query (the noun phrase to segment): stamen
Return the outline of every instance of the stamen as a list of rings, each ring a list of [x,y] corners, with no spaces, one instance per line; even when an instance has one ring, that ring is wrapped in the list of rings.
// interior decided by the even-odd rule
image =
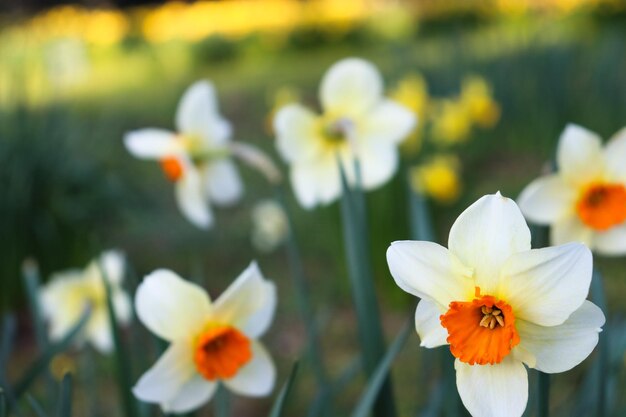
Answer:
[[[502,311],[497,308],[492,307],[484,305],[480,308],[484,316],[480,321],[479,325],[483,327],[487,327],[492,330],[498,325],[504,328],[504,320],[502,315]]]

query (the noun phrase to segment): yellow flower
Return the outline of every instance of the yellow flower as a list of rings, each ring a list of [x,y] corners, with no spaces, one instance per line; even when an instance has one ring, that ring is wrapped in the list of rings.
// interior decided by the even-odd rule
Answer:
[[[461,101],[467,108],[471,118],[478,126],[485,128],[493,127],[498,121],[500,117],[500,106],[493,98],[491,89],[485,79],[477,76],[471,76],[463,79],[461,94]]]
[[[559,246],[531,250],[530,230],[515,202],[498,194],[481,197],[460,215],[451,228],[447,248],[432,242],[414,241],[394,241],[386,252],[389,269],[397,285],[403,290],[420,298],[415,315],[415,325],[423,346],[429,348],[448,345],[455,359],[456,385],[464,405],[473,417],[520,417],[525,410],[528,396],[528,382],[526,366],[547,373],[559,373],[572,369],[588,357],[598,343],[598,334],[605,322],[604,313],[587,299],[593,270],[591,251],[581,243],[570,243]]]
[[[423,76],[418,73],[412,73],[401,79],[395,89],[390,92],[390,98],[403,105],[412,111],[419,120],[425,120],[425,114],[428,108],[429,99],[428,86]],[[423,131],[422,124],[418,124],[413,130],[407,138],[401,145],[401,151],[406,154],[413,155],[417,154],[420,150]]]
[[[466,141],[470,135],[472,124],[472,117],[464,103],[459,100],[445,99],[438,103],[435,111],[432,128],[433,139],[444,144],[454,144]]]
[[[520,208],[529,221],[551,225],[551,239],[554,245],[574,241],[583,242],[602,255],[622,255],[626,252],[626,128],[622,129],[610,139],[603,149],[600,137],[591,131],[576,125],[568,125],[561,136],[557,151],[558,172],[538,178],[524,189],[519,198]]]
[[[410,172],[410,179],[411,185],[415,191],[425,194],[437,201],[441,203],[450,203],[455,201],[459,197],[462,186],[459,171],[460,162],[457,157],[440,155],[436,157],[424,164],[413,167]]]

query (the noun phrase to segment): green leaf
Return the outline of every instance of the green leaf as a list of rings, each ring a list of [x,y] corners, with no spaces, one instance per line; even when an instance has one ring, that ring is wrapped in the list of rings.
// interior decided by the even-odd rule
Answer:
[[[7,413],[7,407],[5,395],[4,391],[1,387],[0,389],[0,417],[6,417]]]
[[[42,311],[40,296],[40,278],[37,265],[34,260],[27,259],[22,266],[22,275],[25,289],[28,297],[30,310],[35,332],[36,341],[40,352],[44,352],[48,346],[49,342]],[[46,369],[44,376],[46,380],[47,390],[47,399],[50,404],[56,394],[56,383],[50,372]]]
[[[36,339],[38,347],[42,352],[46,349],[48,342],[42,310],[39,296],[40,280],[36,264],[31,260],[26,260],[23,265],[22,270],[23,281],[29,301],[30,310],[34,326]]]
[[[43,410],[41,406],[30,394],[26,394],[25,396],[29,404],[35,413],[37,417],[48,417],[46,414]]]
[[[423,241],[435,241],[435,235],[432,223],[432,219],[427,197],[423,194],[415,191],[407,184],[409,195],[409,208],[411,232],[411,239]]]
[[[597,402],[596,417],[605,417],[607,414],[607,404],[608,400],[607,395],[607,376],[610,374],[609,369],[610,353],[609,351],[610,329],[609,325],[605,325],[602,332],[599,335],[597,363],[596,365],[600,376],[598,379],[596,388],[597,396]],[[608,312],[602,274],[594,267],[591,285],[591,299],[606,315]]]
[[[16,399],[19,399],[28,389],[33,382],[39,375],[47,370],[50,362],[54,357],[68,348],[75,338],[82,330],[88,321],[91,313],[91,308],[87,307],[83,313],[80,319],[64,337],[59,342],[51,344],[27,370],[18,382],[14,385],[14,394]]]
[[[72,378],[71,373],[66,373],[63,377],[61,384],[61,388],[60,397],[58,417],[71,417],[72,413]]]
[[[351,188],[348,184],[343,166],[339,163],[342,187],[341,210],[344,239],[352,297],[356,312],[360,344],[362,351],[364,369],[367,376],[372,376],[385,351],[383,334],[371,267],[369,251],[369,239],[367,227],[366,210],[364,195],[358,184]],[[378,417],[394,417],[396,414],[391,385],[391,381],[388,377],[380,390],[374,409],[374,415]],[[355,161],[355,170],[359,179],[359,165]]]
[[[396,357],[406,342],[413,326],[411,321],[407,321],[376,368],[357,404],[351,415],[353,417],[367,417],[381,389],[389,375],[390,369]]]
[[[283,209],[287,217],[289,227],[288,238],[286,244],[287,255],[298,306],[301,318],[307,334],[307,356],[311,363],[315,375],[319,390],[326,388],[328,379],[323,353],[320,344],[318,331],[310,297],[311,292],[306,278],[298,244],[294,230],[293,216],[286,203],[284,188],[276,187],[277,200]]]
[[[287,399],[291,391],[295,381],[296,376],[298,372],[299,362],[295,362],[292,368],[289,376],[287,380],[281,389],[274,403],[270,412],[269,417],[281,417],[283,414],[283,410]]]
[[[126,348],[122,340],[119,327],[117,323],[115,308],[112,301],[110,285],[106,270],[100,260],[98,264],[101,273],[101,277],[106,291],[106,301],[109,320],[115,347],[115,359],[117,371],[118,388],[121,396],[126,417],[137,417],[137,404],[132,394],[131,368],[129,359]]]
[[[550,375],[543,372],[538,372],[538,392],[538,417],[549,417],[549,413],[550,409],[549,407],[550,391]]]

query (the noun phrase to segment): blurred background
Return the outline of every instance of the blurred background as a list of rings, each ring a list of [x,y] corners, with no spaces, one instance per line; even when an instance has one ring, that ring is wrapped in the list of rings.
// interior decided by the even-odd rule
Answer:
[[[216,84],[222,114],[234,124],[234,140],[251,143],[267,152],[278,164],[270,118],[279,106],[296,100],[318,109],[317,86],[325,70],[338,59],[354,55],[373,61],[383,73],[388,94],[410,107],[420,117],[420,125],[403,147],[403,165],[393,181],[368,195],[372,259],[385,330],[389,339],[413,312],[415,300],[396,287],[386,267],[385,250],[391,241],[410,238],[407,191],[414,188],[428,196],[438,240],[445,245],[449,228],[460,212],[481,195],[498,191],[514,199],[525,185],[549,166],[560,133],[568,122],[576,122],[607,138],[626,124],[626,2],[615,0],[396,0],[240,0],[169,2],[87,0],[70,4],[49,0],[1,0],[0,9],[0,285],[1,310],[18,312],[17,353],[7,367],[10,379],[34,356],[31,325],[21,284],[21,266],[25,259],[37,260],[44,281],[54,271],[84,266],[104,248],[124,249],[130,262],[129,288],[153,269],[165,267],[202,281],[214,298],[255,258],[266,275],[279,284],[280,303],[275,323],[265,340],[275,355],[282,382],[293,360],[301,355],[305,334],[298,317],[284,249],[260,244],[252,235],[256,202],[275,197],[275,190],[247,166],[240,166],[247,192],[242,203],[233,208],[216,210],[216,226],[208,232],[195,229],[176,209],[172,186],[155,163],[136,160],[124,150],[123,133],[142,127],[174,128],[174,113],[181,94],[193,81],[207,78]],[[297,205],[287,184],[288,205],[294,216],[294,230],[300,245],[331,374],[338,375],[356,351],[356,328],[347,281],[338,204],[306,212]],[[402,415],[413,415],[428,395],[418,338],[413,336],[394,367],[395,387]],[[606,276],[611,314],[618,316],[626,311],[622,299],[626,294],[626,263],[621,259],[596,259]],[[76,416],[118,415],[115,388],[105,379],[99,382],[100,399],[76,395]],[[555,412],[572,400],[580,371],[554,377]],[[271,401],[236,398],[233,404],[237,417],[266,415]],[[304,415],[312,381],[306,374],[298,385],[289,415]],[[60,358],[56,366],[75,369],[80,382],[82,354],[74,352]],[[358,378],[338,401],[340,408],[353,403],[364,382]],[[112,374],[109,358],[99,358],[97,365],[104,376]],[[136,362],[131,372],[136,379],[149,365]]]

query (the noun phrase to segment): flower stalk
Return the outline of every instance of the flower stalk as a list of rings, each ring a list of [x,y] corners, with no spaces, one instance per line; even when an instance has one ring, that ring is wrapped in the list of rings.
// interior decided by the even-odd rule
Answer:
[[[363,364],[366,375],[371,378],[384,354],[384,340],[370,262],[368,252],[369,243],[366,219],[366,211],[364,195],[360,186],[360,171],[358,161],[355,161],[356,185],[351,188],[348,184],[344,168],[338,160],[340,170],[342,186],[341,211],[346,254],[348,265],[348,275],[350,280],[353,300],[357,317],[359,338],[363,356]],[[388,375],[381,388],[374,406],[374,415],[378,417],[392,417],[396,415],[395,406],[392,394],[391,380]]]

